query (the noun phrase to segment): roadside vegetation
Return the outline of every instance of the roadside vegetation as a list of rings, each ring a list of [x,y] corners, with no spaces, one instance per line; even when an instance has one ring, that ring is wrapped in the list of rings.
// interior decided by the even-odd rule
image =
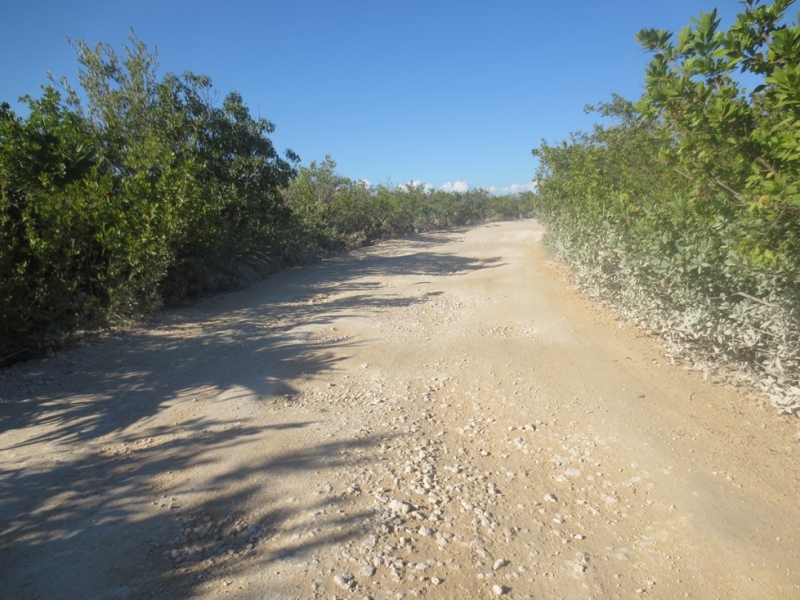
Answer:
[[[332,159],[302,167],[294,151],[277,152],[269,137],[275,126],[265,119],[253,117],[239,94],[230,92],[220,104],[210,78],[192,73],[157,75],[157,56],[133,35],[121,54],[108,44],[74,44],[80,68],[77,91],[65,79],[45,87],[40,97],[25,97],[29,114],[18,117],[7,103],[0,104],[0,365],[23,359],[63,343],[73,335],[131,321],[160,307],[201,293],[239,287],[274,271],[328,254],[361,246],[383,237],[494,220],[530,216],[532,195],[494,196],[483,190],[451,194],[415,185],[370,187],[338,175]]]
[[[646,73],[646,92],[636,104],[616,96],[611,102],[590,109],[605,119],[589,133],[577,133],[559,144],[544,142],[533,152],[539,159],[535,211],[548,228],[547,239],[559,256],[570,264],[586,290],[619,310],[623,316],[659,333],[673,353],[718,376],[745,378],[762,389],[783,412],[800,412],[800,23],[789,24],[786,14],[792,0],[776,0],[770,4],[746,0],[744,10],[727,30],[721,30],[717,11],[702,15],[675,36],[663,30],[641,30],[638,43],[653,56]]]
[[[295,241],[291,249],[295,254],[292,258],[301,260],[321,254],[360,247],[381,238],[402,236],[412,233],[493,221],[519,219],[532,216],[533,193],[527,192],[511,195],[494,195],[481,188],[462,192],[448,192],[413,183],[396,186],[390,184],[371,187],[363,181],[355,181],[337,174],[335,161],[328,157],[320,163],[312,162],[309,167],[300,167],[297,175],[282,192],[284,200],[296,220]]]
[[[545,141],[533,152],[539,161],[536,192],[497,197],[482,189],[452,193],[412,184],[372,186],[340,175],[331,157],[304,167],[291,149],[279,154],[270,140],[274,124],[252,116],[239,93],[229,93],[220,104],[210,78],[192,73],[157,75],[157,57],[134,35],[120,55],[110,45],[75,43],[80,70],[77,91],[64,80],[47,85],[39,97],[26,97],[28,114],[18,117],[7,103],[0,105],[0,366],[57,346],[77,334],[132,321],[157,309],[203,293],[242,286],[279,269],[369,244],[381,238],[490,221],[536,216],[547,225],[547,242],[572,268],[583,287],[629,319],[661,335],[671,354],[716,377],[742,380],[760,387],[784,413],[800,413],[800,25],[786,17],[793,0],[744,0],[743,10],[725,31],[716,11],[702,15],[677,34],[646,28],[637,35],[642,48],[653,55],[646,72],[644,96],[635,103],[620,97],[591,108],[602,124],[555,144]]]

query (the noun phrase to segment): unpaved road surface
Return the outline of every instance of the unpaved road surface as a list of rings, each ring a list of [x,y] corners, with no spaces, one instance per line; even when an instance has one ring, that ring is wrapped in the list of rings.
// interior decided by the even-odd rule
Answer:
[[[778,418],[752,398],[705,382],[700,374],[664,361],[652,340],[633,327],[621,326],[570,288],[540,246],[541,226],[531,221],[490,225],[387,243],[277,276],[245,292],[221,296],[161,317],[158,326],[122,334],[3,372],[0,388],[0,596],[10,599],[159,598],[665,598],[800,598],[800,478],[796,419]]]

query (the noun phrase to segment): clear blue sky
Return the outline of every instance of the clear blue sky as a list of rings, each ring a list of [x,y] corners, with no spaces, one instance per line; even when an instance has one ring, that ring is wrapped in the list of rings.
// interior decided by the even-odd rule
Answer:
[[[26,92],[38,96],[48,70],[77,84],[77,62],[66,38],[109,42],[120,50],[132,27],[150,48],[157,47],[162,73],[190,71],[211,76],[221,96],[236,89],[253,112],[277,124],[272,139],[279,150],[290,148],[300,155],[305,165],[331,154],[343,175],[376,183],[422,181],[437,187],[464,181],[468,186],[501,189],[530,183],[536,167],[530,151],[544,138],[552,142],[565,138],[571,131],[588,129],[594,117],[583,114],[585,104],[608,100],[614,91],[632,99],[640,96],[647,57],[636,45],[634,35],[642,26],[678,30],[701,12],[717,7],[727,23],[743,8],[736,0],[574,0],[570,1],[440,0],[417,1],[343,0],[230,0],[226,2],[171,0],[1,0],[0,11],[0,100],[13,103]]]

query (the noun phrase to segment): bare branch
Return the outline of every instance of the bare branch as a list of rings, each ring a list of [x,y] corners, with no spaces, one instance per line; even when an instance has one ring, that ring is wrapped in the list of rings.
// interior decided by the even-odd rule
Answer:
[[[744,292],[735,292],[734,295],[742,296],[749,299],[753,301],[772,308],[779,308],[779,306],[775,304],[761,299]]]

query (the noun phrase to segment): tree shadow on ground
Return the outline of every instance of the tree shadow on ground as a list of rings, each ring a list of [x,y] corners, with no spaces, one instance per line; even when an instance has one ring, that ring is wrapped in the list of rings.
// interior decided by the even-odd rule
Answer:
[[[258,437],[313,425],[303,422],[255,427],[243,419],[215,420],[202,414],[202,403],[248,397],[277,410],[296,392],[290,381],[335,369],[349,347],[366,341],[315,338],[308,333],[309,325],[324,326],[344,317],[377,315],[383,310],[428,302],[437,292],[410,297],[395,294],[371,278],[399,275],[450,276],[500,266],[500,258],[473,259],[431,249],[443,241],[442,235],[416,239],[400,253],[368,253],[338,258],[310,267],[282,273],[244,292],[223,295],[184,310],[162,315],[158,327],[130,331],[52,358],[8,369],[0,382],[0,580],[19,597],[36,597],[41,586],[56,591],[54,597],[79,597],[86,581],[116,582],[117,587],[98,591],[98,597],[120,597],[178,589],[169,597],[190,597],[195,573],[175,565],[213,559],[212,553],[235,557],[248,552],[246,540],[291,518],[291,508],[267,509],[255,523],[247,523],[247,536],[223,531],[237,529],[221,511],[246,503],[255,495],[269,497],[253,476],[297,474],[336,464],[335,449],[326,443],[258,461],[217,476],[201,491],[209,498],[193,505],[191,518],[207,519],[191,530],[213,523],[223,537],[207,548],[189,535],[185,545],[199,547],[194,554],[163,557],[182,543],[178,534],[172,550],[159,544],[186,516],[180,504],[159,496],[154,479],[206,464],[211,471],[222,453],[231,453]],[[354,536],[362,515],[352,515],[334,525],[338,533],[298,542],[286,552],[301,553]],[[166,428],[149,423],[159,412],[198,399],[198,414]],[[381,440],[374,438],[353,438],[346,443],[369,449]],[[92,568],[101,556],[114,572],[100,573]],[[144,531],[152,543],[144,550],[139,545]],[[341,515],[319,517],[335,522]],[[153,505],[162,511],[152,517]]]
[[[179,493],[173,496],[151,492],[153,476],[215,463],[218,453],[234,452],[252,437],[264,435],[263,429],[246,426],[225,429],[223,423],[198,422],[188,424],[187,435],[123,454],[93,453],[78,460],[58,464],[46,472],[19,471],[5,474],[0,487],[2,578],[9,597],[82,598],[89,580],[98,597],[189,597],[210,569],[259,553],[257,559],[270,561],[291,556],[302,556],[326,546],[340,544],[358,535],[361,520],[371,515],[365,511],[342,515],[337,511],[343,496],[326,497],[313,504],[315,528],[326,533],[294,540],[260,553],[259,543],[302,511],[282,502],[255,480],[292,476],[373,461],[372,448],[390,438],[384,437],[353,438],[251,460],[245,466],[219,474],[205,481],[201,493],[206,500],[184,504]],[[256,494],[262,507],[254,519],[246,508]],[[366,450],[358,460],[346,458],[341,447]],[[299,428],[305,425],[293,422],[290,427]]]
[[[310,343],[296,333],[297,326],[324,325],[348,315],[366,316],[377,311],[420,304],[439,294],[435,291],[417,298],[380,292],[380,285],[363,278],[396,275],[450,276],[476,270],[500,266],[500,259],[475,259],[446,254],[425,252],[425,243],[420,250],[400,256],[344,257],[273,277],[252,290],[223,298],[222,302],[173,313],[170,326],[121,334],[116,339],[101,341],[96,348],[80,348],[70,356],[71,363],[60,367],[53,359],[19,367],[27,372],[22,384],[11,388],[0,378],[0,434],[33,426],[47,430],[27,437],[23,445],[49,441],[62,443],[88,441],[125,428],[152,414],[171,401],[199,390],[218,391],[238,386],[259,397],[276,397],[294,392],[286,383],[290,376],[309,375],[334,368],[337,360],[334,348],[340,353],[346,342]],[[0,450],[14,448],[0,436]],[[363,290],[371,293],[341,296],[350,292]]]

